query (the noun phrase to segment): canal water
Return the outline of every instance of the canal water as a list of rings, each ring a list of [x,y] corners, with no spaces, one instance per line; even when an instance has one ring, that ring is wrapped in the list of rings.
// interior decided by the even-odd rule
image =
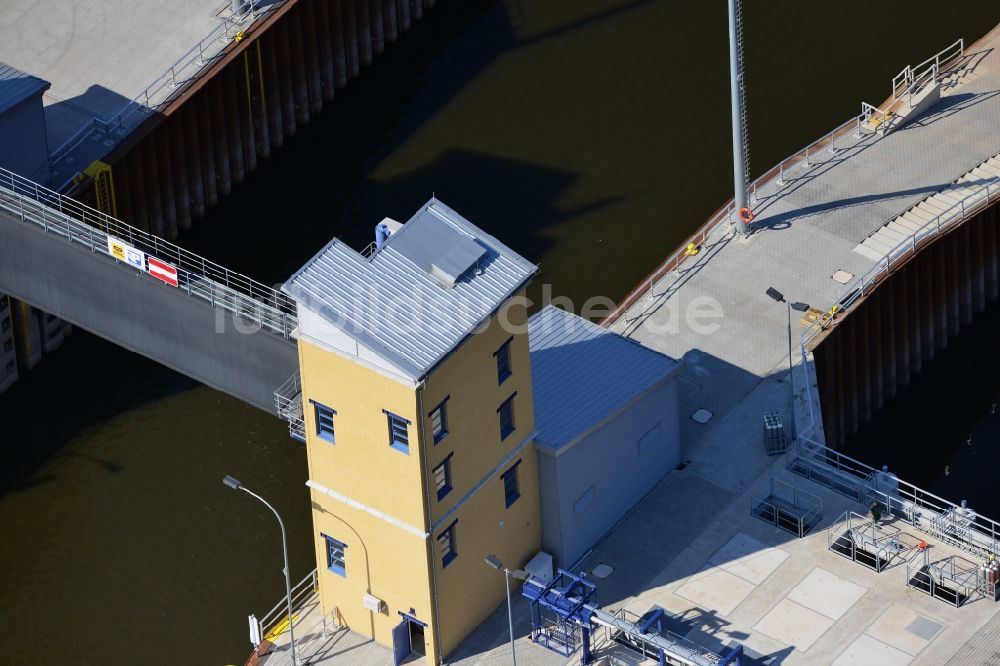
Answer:
[[[618,300],[731,194],[726,15],[724,0],[439,0],[437,9],[389,50],[324,112],[265,163],[180,241],[210,258],[271,283],[280,282],[336,234],[361,247],[369,242],[373,225],[386,215],[402,221],[433,193],[543,267],[531,296],[565,295],[579,308],[594,294]],[[275,418],[80,331],[0,400],[4,465],[0,466],[0,522],[7,535],[0,553],[2,620],[7,635],[3,662],[21,664],[241,664],[248,650],[246,615],[263,613],[283,595],[279,533],[272,515],[251,497],[224,488],[221,477],[230,473],[276,504],[289,529],[292,576],[299,580],[314,566],[304,452]],[[907,63],[915,64],[962,35],[971,42],[1000,21],[1000,5],[990,0],[915,1],[902,12],[882,12],[859,0],[822,3],[797,0],[745,1],[752,172],[758,173],[856,113],[862,100],[878,103],[888,95],[890,78]],[[998,388],[986,382],[980,409],[946,438],[976,427]]]

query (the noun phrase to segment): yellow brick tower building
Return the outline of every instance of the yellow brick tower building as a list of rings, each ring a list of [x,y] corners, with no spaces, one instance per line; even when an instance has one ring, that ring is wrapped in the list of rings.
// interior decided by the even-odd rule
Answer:
[[[541,529],[526,303],[522,293],[538,268],[434,198],[403,225],[387,219],[377,228],[378,247],[363,255],[334,239],[287,282],[283,289],[297,301],[299,320],[298,341],[304,418],[321,600],[324,614],[393,649],[398,660],[414,652],[436,665],[504,599],[504,579],[485,568],[484,556],[494,554],[510,567],[521,567],[540,549]]]

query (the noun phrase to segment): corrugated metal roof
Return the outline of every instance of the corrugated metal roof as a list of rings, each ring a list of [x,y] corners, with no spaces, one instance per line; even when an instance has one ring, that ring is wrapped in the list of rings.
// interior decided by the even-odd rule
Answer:
[[[302,307],[313,310],[415,380],[421,378],[527,282],[537,271],[537,267],[433,197],[398,231],[390,236],[383,248],[368,259],[341,241],[334,239],[281,287]]]
[[[28,74],[0,61],[0,114],[5,112],[25,99],[48,89],[50,84],[46,81]]]
[[[528,328],[537,437],[535,441],[556,450],[598,424],[633,398],[642,394],[667,376],[679,365],[678,361],[549,304],[530,318]]]

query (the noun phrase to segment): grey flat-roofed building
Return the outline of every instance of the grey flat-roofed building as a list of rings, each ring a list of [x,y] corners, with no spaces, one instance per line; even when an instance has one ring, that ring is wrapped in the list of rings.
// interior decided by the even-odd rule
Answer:
[[[536,266],[433,197],[414,216],[390,235],[381,248],[366,256],[335,238],[281,287],[297,302],[300,338],[354,357],[411,381],[418,381],[484,323],[537,273]]]
[[[48,142],[42,100],[43,93],[49,88],[49,83],[4,63],[0,62],[0,166],[37,182],[45,182],[48,178]]]
[[[549,305],[530,318],[529,331],[542,509],[543,549],[553,555],[558,566],[570,566],[602,536],[678,462],[680,452],[676,379],[680,362],[572,314]]]

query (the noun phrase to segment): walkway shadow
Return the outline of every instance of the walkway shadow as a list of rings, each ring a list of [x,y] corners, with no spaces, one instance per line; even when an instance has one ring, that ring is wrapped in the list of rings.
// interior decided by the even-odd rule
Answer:
[[[864,195],[831,201],[820,204],[800,208],[768,217],[761,223],[763,229],[776,230],[788,228],[792,221],[835,210],[868,204],[873,202],[904,198],[923,194],[930,195],[946,187],[949,183],[943,183],[878,194]],[[983,179],[973,179],[963,183],[972,187],[984,186],[995,181]]]
[[[941,101],[914,120],[897,131],[903,132],[926,127],[934,123],[952,116],[967,109],[987,101],[1000,94],[1000,89],[981,93],[959,93],[942,97]]]

